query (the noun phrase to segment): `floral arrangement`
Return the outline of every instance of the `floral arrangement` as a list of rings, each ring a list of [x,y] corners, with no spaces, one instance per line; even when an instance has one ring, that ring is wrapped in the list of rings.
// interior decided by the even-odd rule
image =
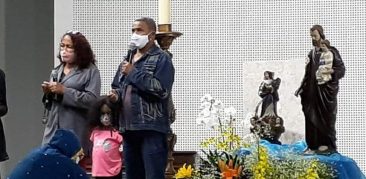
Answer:
[[[214,99],[211,95],[206,95],[201,98],[200,112],[196,120],[197,124],[204,126],[209,129],[217,132],[217,135],[206,139],[201,142],[203,156],[200,157],[200,161],[193,166],[189,166],[183,165],[174,177],[178,179],[214,179],[218,178],[227,179],[269,179],[273,178],[286,179],[318,179],[323,178],[328,179],[334,178],[335,174],[333,170],[327,165],[315,159],[306,159],[300,155],[296,154],[289,154],[280,158],[276,157],[270,155],[265,146],[260,145],[260,138],[259,134],[253,131],[249,138],[245,139],[236,134],[235,124],[236,120],[235,118],[236,110],[232,107],[225,107],[223,103],[219,100]],[[246,124],[242,120],[240,124]]]
[[[233,117],[236,113],[236,109],[233,107],[229,107],[225,108],[224,104],[219,100],[214,99],[211,95],[206,95],[201,98],[201,112],[196,120],[197,124],[205,126],[210,129],[217,131],[220,134],[217,136],[208,138],[201,142],[201,146],[205,148],[213,147],[218,150],[225,151],[229,151],[239,147],[243,145],[241,137],[236,134],[235,131],[234,122],[237,120]]]

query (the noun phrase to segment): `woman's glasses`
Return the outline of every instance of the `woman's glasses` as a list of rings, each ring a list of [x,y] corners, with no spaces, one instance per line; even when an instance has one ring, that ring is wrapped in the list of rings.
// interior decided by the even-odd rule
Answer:
[[[68,44],[60,43],[59,47],[61,49],[59,50],[64,50],[68,52],[74,52],[74,47],[73,46]]]

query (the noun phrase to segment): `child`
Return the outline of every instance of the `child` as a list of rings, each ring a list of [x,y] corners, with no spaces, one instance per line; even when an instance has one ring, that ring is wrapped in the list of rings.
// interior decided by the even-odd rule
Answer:
[[[110,102],[108,97],[102,97],[98,102],[95,110],[97,118],[94,122],[94,128],[91,134],[90,139],[93,143],[92,156],[92,176],[96,179],[121,179],[122,177],[121,171],[122,165],[122,157],[121,153],[120,148],[122,144],[122,137],[116,129],[115,130],[117,116],[114,109],[114,105]]]
[[[331,74],[333,71],[332,67],[333,65],[333,55],[331,51],[329,50],[330,46],[330,42],[327,40],[322,40],[321,43],[321,51],[322,49],[321,57],[320,57],[318,70],[316,72],[316,78],[318,82],[319,85],[323,84],[331,80],[332,79]]]

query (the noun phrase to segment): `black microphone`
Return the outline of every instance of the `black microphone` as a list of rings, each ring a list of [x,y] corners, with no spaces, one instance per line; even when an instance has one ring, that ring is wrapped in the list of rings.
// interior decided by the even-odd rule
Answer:
[[[51,74],[51,78],[52,82],[57,82],[58,80],[57,81],[58,75],[58,74],[57,70],[52,70]]]
[[[121,68],[124,63],[124,61],[126,61],[131,64],[132,64],[133,54],[134,52],[137,48],[136,44],[132,42],[130,42],[128,49],[127,55],[123,57],[125,58],[124,59],[123,62],[120,64]],[[121,69],[120,74],[119,81],[121,80],[124,75]]]
[[[129,58],[127,59],[129,63],[132,63],[133,53],[133,51],[137,49],[137,47],[135,43],[131,42],[129,45],[129,48],[127,56]]]
[[[51,81],[54,82],[58,82],[58,79],[57,81],[58,77],[58,71],[56,70],[52,70],[51,75]],[[53,97],[53,98],[56,102],[59,98],[57,94],[54,94]]]

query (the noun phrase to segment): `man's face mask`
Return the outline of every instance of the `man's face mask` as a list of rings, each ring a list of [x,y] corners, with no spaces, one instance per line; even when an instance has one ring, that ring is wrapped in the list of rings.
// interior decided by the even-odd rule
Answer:
[[[141,49],[146,46],[146,45],[149,41],[149,37],[148,37],[150,33],[146,35],[141,35],[134,33],[133,33],[131,37],[131,39],[130,44],[134,46],[139,49]]]

